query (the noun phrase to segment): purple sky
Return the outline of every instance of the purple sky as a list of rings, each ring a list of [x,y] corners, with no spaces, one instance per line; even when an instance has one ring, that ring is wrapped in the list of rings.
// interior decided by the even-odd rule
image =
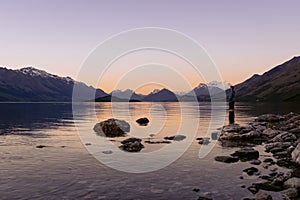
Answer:
[[[269,0],[261,1],[200,1],[166,1],[160,0],[154,1],[133,0],[107,1],[95,0],[0,0],[0,7],[0,66],[5,66],[9,68],[19,68],[25,66],[33,66],[59,75],[75,77],[82,63],[92,49],[107,38],[122,31],[134,28],[152,26],[173,29],[186,34],[193,38],[204,47],[221,72],[223,79],[234,84],[241,82],[255,73],[261,73],[295,56],[300,54],[300,14],[299,10],[300,1],[274,1]]]

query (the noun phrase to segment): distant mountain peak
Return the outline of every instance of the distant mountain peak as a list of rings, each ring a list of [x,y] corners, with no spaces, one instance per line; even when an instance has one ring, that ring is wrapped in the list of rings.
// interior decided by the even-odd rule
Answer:
[[[206,87],[208,86],[204,83],[199,83],[199,85],[195,88],[199,88]]]
[[[118,89],[113,91],[110,94],[111,96],[116,97],[121,99],[136,100],[141,100],[144,96],[140,94],[134,93],[136,92],[130,89],[122,90]]]
[[[67,82],[67,83],[71,83],[75,82],[72,78],[68,76],[66,77],[62,77],[52,74],[49,73],[43,70],[37,69],[31,66],[27,67],[25,67],[18,70],[19,71],[26,75],[29,75],[33,77],[51,78],[57,79],[61,79]]]
[[[292,64],[300,61],[300,56],[295,56],[290,60],[286,62],[288,63],[292,63]]]
[[[29,66],[30,67],[25,67],[20,69],[19,71],[23,73],[24,74],[34,76],[38,76],[46,78],[46,77],[59,78],[59,76],[51,74],[43,70],[37,69],[33,67]]]
[[[151,94],[155,94],[161,91],[163,89],[154,89],[153,91],[148,94],[149,96]]]
[[[206,84],[208,87],[214,87],[219,88],[223,90],[226,90],[230,88],[231,84],[226,82],[227,81],[220,82],[222,81],[212,81]]]
[[[160,101],[178,101],[177,97],[176,97],[175,93],[174,93],[171,91],[165,88],[161,89],[162,90],[157,89],[155,90],[144,98],[143,100],[146,101],[157,101],[155,102]]]

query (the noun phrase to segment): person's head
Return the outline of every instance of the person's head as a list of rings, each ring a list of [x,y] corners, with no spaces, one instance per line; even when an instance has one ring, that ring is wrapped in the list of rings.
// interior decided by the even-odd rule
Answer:
[[[230,87],[231,90],[234,90],[234,86],[232,84]]]

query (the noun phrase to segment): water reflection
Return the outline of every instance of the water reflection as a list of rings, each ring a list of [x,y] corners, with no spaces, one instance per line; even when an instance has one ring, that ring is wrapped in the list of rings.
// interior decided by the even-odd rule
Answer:
[[[148,136],[149,132],[157,132],[171,134],[178,129],[182,117],[189,119],[190,123],[195,119],[201,117],[200,125],[204,128],[206,124],[201,125],[201,122],[206,121],[211,117],[211,104],[207,102],[198,103],[194,102],[178,103],[180,102],[162,103],[157,102],[155,103],[144,102],[134,103],[116,103],[112,104],[107,102],[105,103],[96,103],[94,108],[91,103],[76,103],[79,111],[76,115],[78,116],[76,120],[83,121],[90,120],[91,116],[95,111],[99,121],[113,117],[128,120],[134,128],[134,131],[142,133],[140,135]],[[20,133],[26,131],[30,131],[68,126],[73,123],[72,103],[0,103],[0,134]],[[300,112],[300,108],[297,103],[247,103],[237,102],[236,107],[236,117],[237,123],[242,123],[258,115],[268,113],[285,114],[291,112]],[[142,117],[148,117],[150,121],[147,134],[144,127],[138,127],[135,120]],[[218,113],[218,115],[228,115],[228,113]],[[165,134],[161,136],[166,136]]]
[[[103,165],[90,156],[79,139],[74,126],[65,128],[63,126],[70,126],[74,120],[87,135],[95,135],[92,129],[96,122],[112,117],[111,103],[98,103],[94,106],[89,103],[78,103],[78,118],[72,118],[72,105],[67,103],[34,104],[0,104],[0,124],[1,132],[10,133],[20,132],[16,129],[25,129],[34,134],[40,129],[42,134],[49,134],[49,137],[41,138],[36,138],[11,135],[1,136],[0,166],[1,170],[0,191],[3,199],[53,199],[53,197],[72,199],[94,199],[98,198],[109,199],[119,199],[121,194],[124,199],[134,199],[146,197],[156,199],[198,199],[199,193],[193,192],[193,188],[200,188],[204,192],[212,192],[215,199],[242,199],[246,197],[253,198],[252,194],[238,185],[251,185],[253,180],[239,178],[247,163],[241,163],[237,165],[230,165],[214,162],[214,156],[219,155],[229,155],[233,150],[216,145],[210,154],[203,159],[199,159],[198,154],[200,146],[195,140],[188,150],[178,160],[167,167],[155,172],[142,174],[126,174]],[[181,115],[185,120],[182,135],[186,135],[195,124],[196,118],[200,119],[198,137],[204,137],[211,115],[210,104],[205,102],[198,104],[193,102],[182,104],[182,109],[178,108],[176,103],[130,103],[129,115],[128,117],[126,105],[121,103],[117,104],[116,118],[128,120],[132,126],[130,134],[140,136],[147,135],[159,131],[155,137],[172,136],[178,129],[178,125]],[[272,105],[241,103],[236,104],[236,115],[237,123],[244,124],[257,114],[298,111],[297,104],[292,111],[290,105],[282,109],[276,105]],[[151,120],[147,127],[141,127],[134,121],[140,117],[147,117]],[[103,157],[107,157],[112,162],[116,162],[111,158],[116,151],[98,152]],[[49,147],[37,150],[36,146],[41,144]],[[91,120],[95,110],[98,117],[96,121]],[[183,144],[187,139],[176,143]],[[160,126],[167,127],[160,130]],[[217,113],[224,115],[229,113]],[[90,147],[94,146],[92,141]]]
[[[0,103],[0,134],[8,134],[12,133],[17,134],[26,131],[31,131],[43,129],[55,128],[59,126],[69,126],[72,122],[72,107],[70,103]]]
[[[300,107],[298,102],[273,102],[275,103],[267,102],[258,102],[254,103],[246,102],[237,102],[237,104],[239,107],[239,111],[244,113],[245,114],[255,116],[264,114],[268,113],[277,114],[286,114],[290,112],[300,113]]]

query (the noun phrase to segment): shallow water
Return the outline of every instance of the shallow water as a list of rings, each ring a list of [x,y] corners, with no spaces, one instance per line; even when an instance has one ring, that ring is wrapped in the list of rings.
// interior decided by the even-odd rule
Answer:
[[[244,179],[240,179],[243,169],[249,166],[250,163],[226,164],[213,161],[216,155],[227,155],[236,149],[223,147],[217,143],[205,158],[199,158],[199,151],[201,147],[194,138],[206,136],[211,119],[211,105],[207,103],[185,103],[181,105],[177,103],[130,103],[128,108],[128,104],[122,103],[113,104],[113,110],[110,103],[97,103],[95,107],[88,103],[77,104],[78,112],[72,114],[72,105],[68,103],[0,103],[0,126],[0,189],[1,199],[139,199],[194,199],[203,194],[210,196],[214,199],[240,199],[253,196],[249,191],[240,187],[241,184],[250,185],[255,178],[244,175]],[[131,125],[130,135],[148,140],[159,140],[166,136],[177,134],[188,135],[195,131],[195,135],[191,134],[192,143],[179,159],[167,166],[158,170],[146,173],[128,173],[111,168],[103,164],[93,157],[89,152],[97,144],[97,140],[101,140],[101,136],[96,136],[92,129],[96,121],[104,120],[113,116],[128,121]],[[236,103],[236,123],[245,124],[253,119],[257,114],[270,113],[285,113],[298,110],[297,106],[289,105],[244,104]],[[147,145],[139,154],[145,154],[145,160],[148,152],[155,152],[165,147],[159,143],[158,145]],[[151,120],[147,127],[139,127],[135,122],[137,118],[146,116]],[[226,113],[220,111],[212,114],[227,120],[223,123],[228,124]],[[87,146],[86,141],[81,141],[82,136],[92,139]],[[116,138],[116,142],[111,142],[117,147],[123,138]],[[176,146],[185,143],[181,142],[172,142]],[[194,192],[193,188],[199,188],[201,192]],[[37,145],[45,145],[45,148],[36,148]],[[102,155],[109,159],[110,155]],[[212,129],[218,129],[213,124]],[[220,105],[219,110],[225,109]],[[150,138],[151,133],[156,135]]]

